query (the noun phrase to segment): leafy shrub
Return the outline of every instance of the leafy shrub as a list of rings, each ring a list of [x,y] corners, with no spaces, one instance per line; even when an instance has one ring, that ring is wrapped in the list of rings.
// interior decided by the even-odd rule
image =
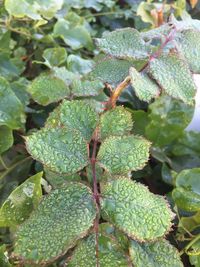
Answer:
[[[0,221],[2,244],[0,248],[0,261],[2,266],[99,266],[103,267],[122,266],[166,266],[177,267],[187,263],[187,258],[180,259],[184,251],[189,257],[191,264],[199,267],[199,214],[200,204],[198,179],[200,170],[198,145],[200,138],[199,133],[184,131],[192,117],[196,87],[192,74],[200,74],[200,20],[189,18],[178,20],[171,14],[168,22],[164,23],[164,17],[154,17],[156,4],[142,3],[138,6],[134,4],[129,11],[129,4],[118,5],[111,1],[96,1],[89,3],[50,0],[48,5],[40,1],[19,3],[19,1],[6,0],[1,12],[3,24],[6,30],[1,32],[0,57],[2,64],[0,68],[0,137],[0,147],[2,171],[1,176],[1,195]],[[106,29],[113,30],[108,17],[111,13],[114,17],[113,22],[120,23],[121,16],[129,19],[123,21],[121,26],[129,26],[130,20],[144,28],[144,21],[158,27],[141,32],[130,26],[100,34]],[[176,16],[180,16],[184,12],[175,2],[174,7]],[[132,19],[130,13],[137,10],[144,20],[135,15]],[[148,20],[146,11],[150,9],[154,10]],[[95,44],[101,52],[97,52],[92,40],[95,35]],[[164,15],[168,15],[168,9],[163,9]],[[179,227],[176,231],[172,228],[173,224]],[[97,16],[103,17],[98,21],[94,21]],[[92,60],[94,53],[98,55]]]

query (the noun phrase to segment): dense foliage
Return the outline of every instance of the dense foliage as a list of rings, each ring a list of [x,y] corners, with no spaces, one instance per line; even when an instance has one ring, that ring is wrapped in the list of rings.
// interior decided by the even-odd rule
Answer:
[[[200,132],[185,131],[193,115],[197,88],[194,75],[200,74],[200,23],[199,19],[200,5],[197,1],[186,2],[182,0],[158,2],[99,0],[86,1],[68,0],[31,1],[27,0],[4,0],[0,7],[0,190],[0,267],[21,266],[118,267],[142,266],[158,267],[200,266]]]

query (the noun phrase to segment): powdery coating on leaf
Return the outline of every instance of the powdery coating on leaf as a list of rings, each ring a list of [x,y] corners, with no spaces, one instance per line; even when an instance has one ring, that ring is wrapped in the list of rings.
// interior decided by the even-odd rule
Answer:
[[[33,158],[41,162],[45,165],[51,170],[60,173],[72,174],[80,170],[85,167],[88,163],[88,156],[87,145],[85,141],[79,132],[64,128],[53,128],[49,129],[44,127],[43,129],[35,133],[30,136],[26,137],[26,145],[27,149]]]
[[[75,129],[80,132],[83,137],[87,140],[90,140],[95,129],[98,121],[98,116],[94,109],[88,104],[84,101],[79,100],[69,101],[64,100],[60,106],[60,120],[62,124],[68,128]]]
[[[37,207],[42,196],[41,181],[42,176],[42,172],[39,173],[33,176],[28,179],[14,190],[9,196],[3,204],[0,210],[0,226],[4,227],[7,226],[14,226],[14,227],[20,224],[29,217],[29,216],[33,209]]]
[[[102,144],[99,151],[97,158],[99,164],[109,172],[113,174],[125,174],[130,171],[142,169],[147,161],[149,157],[149,153],[150,143],[146,140],[140,137],[132,135],[127,136],[119,137],[110,137],[105,140]]]
[[[200,32],[196,30],[187,30],[182,32],[177,35],[176,40],[179,52],[183,55],[187,62],[192,72],[195,73],[199,74],[200,72]]]
[[[99,255],[99,265],[102,267],[128,267],[128,261],[126,257],[121,250],[118,245],[114,240],[107,236],[101,234],[100,233],[98,242],[99,246],[98,257]],[[96,247],[95,240],[95,234],[93,234],[86,238],[88,239],[81,240],[76,248],[73,253],[71,258],[66,266],[69,267],[92,267],[96,266],[96,262],[97,262],[95,254],[95,245]]]
[[[164,55],[158,58],[152,60],[149,65],[149,72],[151,76],[155,79],[165,92],[175,98],[179,99],[188,104],[193,104],[194,96],[195,96],[196,88],[189,69],[185,62],[176,54],[170,54],[168,55]]]
[[[144,243],[142,244],[137,242],[131,239],[130,243],[130,247],[129,249],[132,262],[134,266],[139,267],[183,267],[183,263],[182,263],[178,252],[176,248],[171,245],[168,241],[164,240],[160,240],[153,243]]]
[[[121,29],[108,33],[104,34],[102,38],[100,39],[96,39],[96,43],[99,49],[108,54],[115,57],[125,59],[143,59],[147,57],[148,57],[148,52],[149,48],[141,37],[139,32],[135,29],[131,28],[124,28],[126,29]]]
[[[64,98],[65,97],[69,96],[70,92],[69,88],[68,87],[64,82],[64,81],[49,73],[50,74],[43,74],[34,79],[33,81],[28,88],[28,91],[31,95],[34,100],[35,101],[40,104],[45,106],[51,103],[56,102]]]
[[[76,241],[86,235],[87,232],[93,224],[96,214],[96,205],[93,200],[92,193],[86,185],[75,183],[70,183],[62,188],[52,191],[40,204],[37,210],[33,212],[31,217],[21,226],[16,234],[16,239],[15,243],[14,256],[28,262],[43,263],[50,262],[59,256],[63,254],[70,248],[75,245]]]
[[[171,221],[173,218],[173,214],[169,208],[168,209],[168,204],[164,198],[160,196],[154,194],[149,191],[147,187],[143,186],[142,184],[136,183],[131,180],[122,178],[118,178],[118,179],[111,181],[103,188],[102,193],[101,206],[104,218],[124,232],[130,237],[137,240],[144,241],[151,241],[161,237],[165,235],[169,230],[171,226]]]
[[[133,64],[131,61],[123,60],[115,58],[106,58],[100,62],[97,63],[94,68],[90,74],[91,77],[94,78],[98,78],[104,82],[105,83],[113,84],[117,84],[123,80],[125,79],[125,78],[128,74],[129,68],[134,65]]]
[[[151,99],[159,95],[160,90],[159,89],[158,85],[151,79],[149,77],[147,74],[140,74],[136,69],[132,67],[129,72],[130,74],[131,79],[131,83],[134,88],[136,94],[138,98],[144,101],[149,102],[150,102]]]
[[[96,96],[98,95],[103,91],[104,85],[101,81],[97,80],[93,81],[84,80],[86,81],[77,80],[77,79],[73,81],[72,86],[72,95],[77,96]]]
[[[120,136],[128,134],[132,129],[133,125],[131,113],[124,108],[119,106],[102,114],[100,118],[99,130],[100,132],[100,139],[104,139],[110,136]]]

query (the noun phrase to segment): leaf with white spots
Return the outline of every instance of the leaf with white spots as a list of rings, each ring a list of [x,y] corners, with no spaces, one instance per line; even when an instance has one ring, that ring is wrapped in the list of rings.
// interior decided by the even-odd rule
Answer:
[[[41,266],[53,261],[58,257],[64,254],[72,247],[76,244],[77,240],[85,236],[89,230],[93,225],[97,210],[96,205],[93,199],[92,193],[88,187],[79,183],[70,183],[63,187],[52,191],[48,196],[43,199],[38,207],[27,221],[19,227],[16,237],[13,256],[20,259],[24,262],[37,264]]]
[[[100,50],[112,56],[123,59],[142,59],[147,58],[149,54],[150,48],[144,41],[141,37],[139,32],[135,29],[131,28],[125,28],[123,29],[119,29],[109,33],[105,33],[101,39],[96,39],[96,44]]]
[[[107,236],[103,234],[99,234],[98,241],[98,258],[99,266],[104,267],[126,267],[131,266],[128,264],[128,260],[127,258],[115,240],[109,236]],[[85,239],[81,240],[73,252],[72,256],[67,264],[68,267],[92,267],[97,266],[96,249],[96,247],[95,234],[92,234]]]
[[[131,83],[134,89],[136,94],[139,99],[148,102],[150,102],[151,99],[154,98],[159,95],[160,91],[159,87],[147,74],[143,74],[139,73],[136,69],[132,67],[130,70]]]
[[[131,180],[122,178],[117,179],[110,181],[107,185],[103,187],[101,194],[102,195],[101,202],[101,206],[103,217],[108,221],[128,235],[130,237],[137,240],[144,241],[152,241],[161,237],[168,233],[171,227],[171,221],[173,218],[173,214],[169,208],[166,200],[161,196],[155,195],[148,190],[148,188],[141,184],[135,182]]]
[[[20,224],[29,217],[29,216],[33,209],[37,207],[42,196],[41,181],[42,176],[42,172],[39,173],[29,178],[12,192],[3,204],[0,210],[0,226],[3,227],[7,226],[14,227]]]
[[[113,174],[126,174],[131,171],[136,170],[142,169],[148,160],[149,154],[150,143],[146,140],[141,137],[135,136],[130,134],[129,136],[109,137],[103,142],[100,148],[97,158],[97,162],[107,171]]]
[[[188,104],[193,104],[196,90],[196,87],[192,77],[191,73],[187,64],[176,54],[168,54],[152,60],[149,65],[149,73],[157,82],[166,93],[175,98],[179,99]]]
[[[133,240],[130,241],[130,249],[129,247],[130,255],[131,259],[134,266],[139,267],[145,267],[143,266],[150,267],[183,267],[183,263],[182,263],[178,252],[176,248],[171,245],[167,240],[161,239],[161,240],[151,243],[139,243]]]
[[[88,156],[88,150],[86,142],[78,131],[68,129],[64,128],[55,128],[47,129],[49,128],[44,128],[37,132],[31,135],[26,137],[26,145],[27,149],[33,158],[41,162],[52,171],[59,173],[71,174],[75,173],[85,167],[89,163]]]
[[[28,88],[28,91],[36,102],[44,106],[45,106],[51,103],[56,102],[70,95],[70,91],[69,88],[63,80],[56,76],[57,75],[53,72],[48,72],[50,73],[42,74],[35,78]]]
[[[133,125],[131,113],[123,107],[118,106],[113,109],[106,112],[101,115],[100,120],[99,128],[100,136],[101,140],[102,140],[110,136],[122,136],[128,134],[132,129]]]
[[[97,113],[91,105],[82,100],[78,100],[70,101],[64,100],[50,115],[47,121],[45,126],[50,128],[59,127],[64,127],[76,130],[88,141],[90,140],[95,129],[97,125],[98,121],[99,118]]]
[[[177,33],[176,39],[175,39],[177,43],[179,52],[183,55],[189,66],[192,72],[195,73],[199,74],[200,72],[200,31],[196,30],[186,30],[182,32],[178,34]]]

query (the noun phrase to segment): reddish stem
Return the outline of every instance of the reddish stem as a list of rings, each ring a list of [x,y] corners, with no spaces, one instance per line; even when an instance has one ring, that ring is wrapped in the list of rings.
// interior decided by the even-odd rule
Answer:
[[[99,195],[97,182],[96,171],[96,160],[97,148],[98,140],[97,138],[98,134],[97,129],[94,134],[93,141],[94,139],[93,147],[92,156],[90,160],[92,169],[93,183],[93,197],[95,200],[98,206],[99,206],[100,203],[99,199]],[[95,220],[94,226],[95,234],[95,242],[96,250],[95,248],[96,254],[96,267],[99,267],[99,259],[98,246],[98,242],[99,224],[99,220],[98,215]]]

